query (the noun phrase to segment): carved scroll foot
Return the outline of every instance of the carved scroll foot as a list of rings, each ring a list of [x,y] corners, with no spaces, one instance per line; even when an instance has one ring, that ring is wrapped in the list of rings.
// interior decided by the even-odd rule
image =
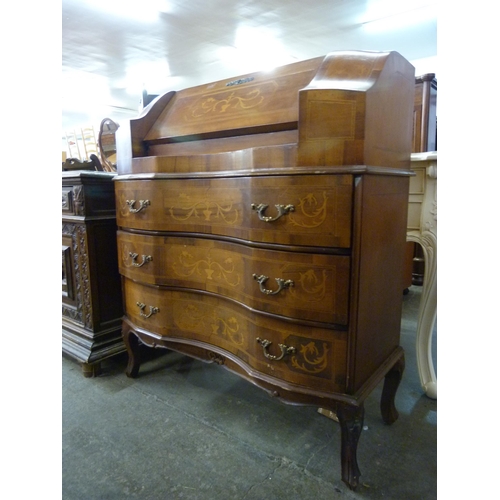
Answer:
[[[424,273],[424,285],[422,291],[417,330],[416,344],[417,362],[421,385],[427,396],[432,399],[437,399],[437,379],[432,354],[432,340],[434,327],[436,323],[437,313],[437,286],[436,249],[424,247],[424,251],[426,266]]]
[[[126,370],[126,375],[131,378],[137,378],[140,366],[140,361],[139,342],[137,337],[131,329],[126,325],[124,325],[122,336],[127,350],[128,356],[128,364]]]
[[[388,373],[386,374],[381,398],[380,407],[383,419],[386,424],[392,424],[398,419],[399,414],[395,406],[395,396],[403,374],[405,366],[404,352],[401,357],[394,365]]]
[[[359,438],[363,427],[364,415],[364,405],[354,406],[346,404],[339,404],[337,410],[337,415],[341,429],[341,457],[342,479],[352,491],[358,486],[360,473],[357,462],[357,447]]]
[[[423,251],[425,264],[424,274],[424,278],[417,325],[416,346],[417,363],[421,385],[427,396],[432,399],[437,399],[437,380],[432,353],[432,338],[437,316],[437,235],[430,231],[421,232],[412,232],[408,233],[408,241],[414,241],[420,245]]]
[[[423,386],[426,396],[432,399],[437,399],[437,382],[429,382],[423,385]]]

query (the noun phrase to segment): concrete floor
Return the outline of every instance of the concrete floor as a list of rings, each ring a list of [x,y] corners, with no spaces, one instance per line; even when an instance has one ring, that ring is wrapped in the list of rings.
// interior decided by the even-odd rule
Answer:
[[[358,447],[358,461],[361,472],[360,485],[354,493],[341,481],[340,460],[340,428],[336,422],[319,414],[315,408],[285,405],[271,398],[263,391],[216,365],[195,361],[172,352],[147,349],[139,377],[134,380],[125,376],[126,355],[103,362],[103,375],[92,379],[84,378],[77,363],[64,357],[62,364],[62,500],[122,500],[127,498],[146,500],[301,500],[348,499],[430,500],[437,497],[437,402],[426,397],[421,389],[416,366],[415,345],[416,320],[421,288],[412,286],[408,295],[404,296],[401,343],[406,352],[406,369],[395,401],[401,417],[390,427],[382,422],[379,407],[381,384],[365,402],[365,423]]]

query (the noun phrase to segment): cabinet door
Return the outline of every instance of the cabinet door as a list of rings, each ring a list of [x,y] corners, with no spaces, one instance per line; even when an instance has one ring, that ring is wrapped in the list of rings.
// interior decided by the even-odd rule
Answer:
[[[62,238],[62,302],[69,306],[76,306],[75,280],[73,260],[72,237],[63,235]]]

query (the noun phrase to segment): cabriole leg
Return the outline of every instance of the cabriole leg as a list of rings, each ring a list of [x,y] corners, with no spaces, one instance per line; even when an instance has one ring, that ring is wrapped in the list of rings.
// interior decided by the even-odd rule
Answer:
[[[357,447],[359,438],[363,427],[364,415],[364,405],[354,406],[342,403],[338,405],[337,414],[341,428],[341,456],[342,480],[348,485],[351,490],[355,490],[358,485],[360,473],[357,462]]]
[[[386,424],[391,424],[398,420],[399,414],[395,406],[395,398],[396,392],[402,378],[405,366],[405,361],[404,354],[402,354],[401,358],[394,364],[390,371],[386,374],[381,398],[380,407],[383,419]]]
[[[140,365],[140,357],[138,337],[134,333],[127,325],[124,325],[122,333],[123,340],[127,350],[128,356],[128,364],[126,370],[126,375],[129,377],[134,378],[138,376]]]

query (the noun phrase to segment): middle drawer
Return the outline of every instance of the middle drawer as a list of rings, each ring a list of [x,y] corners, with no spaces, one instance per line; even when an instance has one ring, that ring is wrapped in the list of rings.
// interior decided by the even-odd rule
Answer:
[[[228,297],[254,309],[291,318],[345,325],[348,319],[350,257],[346,256],[291,252],[255,248],[236,243],[200,238],[134,234],[118,230],[119,272],[126,277],[142,283],[201,290]]]

